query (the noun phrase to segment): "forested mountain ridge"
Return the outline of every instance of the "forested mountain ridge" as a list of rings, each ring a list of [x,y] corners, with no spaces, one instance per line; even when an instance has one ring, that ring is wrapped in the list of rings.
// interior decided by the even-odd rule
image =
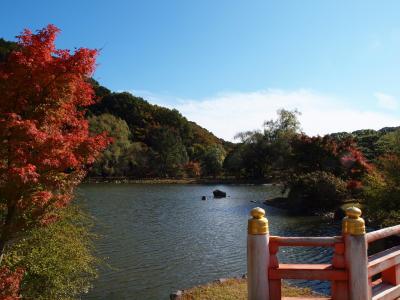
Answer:
[[[359,148],[368,160],[374,160],[385,152],[385,140],[384,136],[388,134],[396,131],[400,129],[400,126],[396,127],[385,127],[381,129],[377,130],[369,129],[363,129],[354,131],[350,133],[346,132],[343,132],[328,134],[332,137],[338,140],[342,140],[348,138],[353,139]]]
[[[108,131],[115,140],[113,145],[106,152],[101,160],[97,162],[90,174],[96,176],[124,176],[136,178],[155,177],[180,177],[187,176],[194,177],[202,175],[215,176],[222,170],[222,164],[227,151],[229,151],[233,144],[218,138],[210,132],[193,122],[189,121],[175,109],[171,109],[151,104],[142,98],[133,95],[127,92],[117,93],[110,91],[93,80],[92,81],[97,97],[102,100],[89,108],[88,115],[93,132]]]

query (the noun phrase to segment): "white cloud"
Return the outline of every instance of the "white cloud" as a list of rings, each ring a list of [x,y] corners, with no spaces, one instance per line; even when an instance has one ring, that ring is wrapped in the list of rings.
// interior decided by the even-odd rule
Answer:
[[[393,97],[382,93],[373,94],[378,99],[380,107],[386,104],[385,108],[391,107],[391,112],[376,111],[371,108],[354,107],[349,105],[350,101],[346,101],[330,95],[325,95],[309,89],[300,89],[291,91],[276,89],[268,89],[248,93],[240,92],[221,93],[214,96],[202,99],[180,99],[167,94],[156,94],[148,91],[130,90],[133,94],[141,96],[155,104],[177,109],[186,117],[212,132],[217,136],[233,142],[236,133],[249,130],[260,129],[265,120],[275,119],[277,110],[283,108],[291,110],[298,109],[301,113],[300,119],[303,131],[309,135],[323,135],[329,133],[345,131],[349,132],[360,129],[378,129],[388,126],[400,126],[400,115],[393,115],[393,108],[397,102]]]
[[[399,105],[399,103],[396,98],[390,95],[384,93],[378,92],[373,95],[377,98],[378,102],[378,105],[382,108],[390,110],[394,110],[398,109]]]
[[[213,97],[197,100],[180,100],[178,104],[169,106],[177,109],[186,117],[211,131],[219,137],[232,141],[234,136],[238,132],[260,128],[263,122],[276,117],[276,111],[281,108],[292,110],[296,108],[301,112],[300,120],[304,132],[310,135],[323,135],[328,133],[344,131],[352,131],[360,129],[379,129],[386,126],[400,126],[400,119],[390,114],[350,107],[344,101],[328,95],[324,95],[311,90],[302,89],[290,91],[268,89],[260,91],[247,93],[236,92],[219,94]]]

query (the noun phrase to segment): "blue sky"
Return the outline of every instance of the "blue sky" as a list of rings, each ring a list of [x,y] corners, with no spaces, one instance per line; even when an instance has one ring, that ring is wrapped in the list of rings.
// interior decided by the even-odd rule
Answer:
[[[278,107],[299,108],[304,131],[310,134],[323,134],[328,132],[400,125],[400,1],[238,1],[234,0],[128,1],[31,1],[3,2],[0,23],[0,36],[11,40],[24,28],[39,29],[52,22],[62,30],[57,42],[59,48],[85,47],[102,49],[95,78],[114,91],[126,90],[147,98],[150,102],[177,108],[186,116],[224,138],[231,139],[236,132],[260,127],[263,120],[273,118]]]

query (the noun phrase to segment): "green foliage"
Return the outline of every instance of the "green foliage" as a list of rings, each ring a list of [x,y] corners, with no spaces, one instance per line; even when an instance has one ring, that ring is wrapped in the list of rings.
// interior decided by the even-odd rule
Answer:
[[[18,46],[17,43],[4,40],[5,39],[0,38],[0,62],[2,62],[6,60],[6,58],[11,51],[17,49]]]
[[[160,106],[150,104],[141,98],[132,95],[128,93],[112,93],[92,79],[92,84],[98,96],[103,100],[92,106],[89,112],[92,132],[108,131],[115,138],[115,142],[105,152],[102,159],[93,166],[90,176],[123,176],[135,178],[156,177],[169,178],[174,177],[178,178],[191,175],[193,171],[185,167],[189,161],[199,163],[204,174],[212,175],[221,173],[221,157],[226,155],[223,144],[229,147],[229,143],[224,142],[203,128],[185,118],[175,109],[171,110]],[[220,150],[223,155],[217,153],[213,156],[213,148]]]
[[[234,175],[237,178],[241,178],[244,174],[244,163],[243,159],[244,155],[243,152],[245,147],[241,145],[237,145],[232,151],[228,153],[225,159],[223,164],[223,168],[230,174]]]
[[[221,173],[223,169],[223,164],[226,154],[225,150],[224,149],[221,145],[213,145],[215,146],[210,146],[206,148],[202,157],[202,166],[203,174],[207,176],[211,176],[215,177]]]
[[[292,163],[294,172],[298,173],[302,173],[318,171],[326,171],[334,174],[339,177],[344,171],[340,159],[344,153],[337,153],[340,152],[345,152],[345,149],[339,151],[338,147],[339,143],[342,145],[348,142],[347,139],[337,143],[331,136],[317,137],[309,137],[305,135],[302,135],[292,140],[292,150],[293,148]]]
[[[382,153],[389,153],[393,154],[400,155],[400,130],[396,130],[388,133],[382,136],[377,142],[377,147],[380,151]]]
[[[71,206],[63,211],[60,216],[60,220],[45,227],[37,228],[33,229],[28,232],[8,249],[5,258],[5,264],[11,268],[15,268],[21,266],[25,267],[25,274],[21,288],[22,299],[49,300],[57,299],[62,300],[67,300],[78,299],[80,294],[86,292],[91,286],[91,281],[97,276],[96,267],[100,261],[93,256],[92,240],[95,237],[89,232],[93,221],[76,206]]]
[[[183,144],[180,135],[172,128],[167,129],[161,127],[157,127],[152,129],[149,140],[149,144],[152,149],[157,152],[154,163],[155,164],[153,169],[157,172],[157,174],[163,177],[182,177],[183,175],[184,167],[188,161],[188,157],[185,146]]]
[[[113,139],[113,143],[108,146],[101,156],[95,163],[91,171],[91,174],[99,176],[105,175],[116,176],[123,176],[127,174],[135,158],[133,155],[133,145],[129,138],[130,134],[129,128],[126,122],[109,114],[101,114],[103,115],[89,117],[90,131],[95,134],[99,134],[106,131]]]
[[[300,124],[298,120],[299,111],[290,111],[282,109],[277,112],[278,116],[276,120],[270,120],[265,122],[262,131],[250,131],[237,134],[236,138],[240,139],[242,143],[236,147],[227,156],[227,161],[225,165],[227,170],[238,176],[244,175],[245,177],[258,178],[263,178],[269,175],[274,170],[285,168],[292,151],[291,146],[291,141],[300,131]]]
[[[375,160],[381,153],[376,145],[382,134],[381,132],[373,130],[359,130],[353,132],[354,139],[358,146],[358,147],[363,153],[366,158],[371,161]]]
[[[343,141],[347,139],[352,139],[357,145],[358,149],[362,151],[363,155],[371,162],[375,162],[380,156],[387,152],[386,145],[385,145],[387,141],[384,141],[393,133],[400,129],[397,127],[386,127],[377,131],[370,129],[364,129],[355,131],[351,133],[343,132],[330,134],[329,136],[333,138],[337,141]]]
[[[278,120],[269,120],[264,123],[264,136],[269,140],[273,141],[282,139],[286,141],[297,134],[301,131],[300,123],[298,119],[300,112],[296,110],[290,111],[283,109],[277,111],[278,116]]]
[[[396,225],[400,223],[400,190],[399,186],[388,183],[385,177],[378,173],[374,173],[366,177],[364,184],[365,184],[364,193],[366,212],[370,221],[375,225],[378,225],[383,227]]]
[[[365,197],[367,212],[369,217],[374,224],[385,226],[395,225],[400,223],[400,139],[400,130],[389,132],[380,139],[378,143],[386,154],[380,157],[376,164],[376,171],[365,178],[364,199]]]
[[[368,216],[371,222],[377,225],[386,226],[396,225],[400,223],[400,137],[400,130],[384,129],[385,134],[378,140],[377,145],[383,154],[376,162],[376,166],[375,171],[365,177],[364,182],[365,187],[363,192]]]
[[[308,214],[318,212],[327,212],[339,206],[346,197],[347,193],[346,183],[341,179],[335,176],[334,174],[322,171],[317,171],[293,176],[289,184],[290,186],[290,191],[288,197],[291,204],[292,212]]]

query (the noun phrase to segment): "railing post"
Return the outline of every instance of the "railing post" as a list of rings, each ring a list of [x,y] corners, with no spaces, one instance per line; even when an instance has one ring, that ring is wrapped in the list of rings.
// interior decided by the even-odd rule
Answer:
[[[252,218],[248,220],[247,256],[248,290],[248,300],[269,300],[269,288],[268,273],[270,256],[269,251],[269,234],[268,221],[265,217],[265,213],[264,209],[258,207],[251,210],[251,214]]]
[[[336,281],[332,281],[331,291],[332,299],[335,300],[349,300],[349,288],[348,281],[340,281],[334,280]],[[332,264],[335,269],[344,269],[346,268],[345,261],[345,250],[344,243],[335,243],[334,247],[334,251]]]
[[[350,300],[364,300],[371,299],[371,287],[369,286],[368,275],[368,259],[367,248],[368,248],[365,231],[365,223],[361,216],[361,210],[355,207],[351,207],[346,210],[346,216],[343,220],[342,225],[342,231],[345,243],[345,261],[346,267],[349,273],[349,292]]]

